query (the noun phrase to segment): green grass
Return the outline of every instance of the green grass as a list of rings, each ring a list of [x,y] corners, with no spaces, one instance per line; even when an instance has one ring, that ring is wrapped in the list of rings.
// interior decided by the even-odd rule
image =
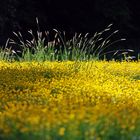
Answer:
[[[97,140],[95,139],[100,140],[139,140],[140,136],[139,137],[140,128],[138,124],[137,130],[136,128],[135,131],[131,131],[128,129],[122,129],[116,120],[114,119],[113,123],[112,120],[107,128],[106,127],[106,118],[102,117],[96,124],[92,124],[92,125],[87,122],[82,122],[77,126],[73,125],[77,122],[74,121],[70,123],[70,122],[60,126],[52,127],[54,128],[49,130],[45,129],[35,132],[28,132],[22,133],[15,129],[14,131],[13,129],[13,133],[12,135],[7,137],[5,135],[4,137],[0,136],[0,139],[3,140],[9,140],[10,137],[10,140],[18,140],[16,139],[25,140],[31,140],[29,139],[38,140]],[[60,132],[61,128],[64,129],[64,133],[65,131],[64,135],[63,132]],[[139,124],[139,122],[137,123]]]
[[[75,33],[75,35],[69,40],[66,39],[65,31],[61,33],[61,32],[55,29],[54,28],[55,34],[52,42],[49,39],[50,33],[48,32],[41,32],[39,26],[38,19],[36,19],[38,29],[35,35],[32,30],[28,31],[29,34],[31,38],[30,40],[25,40],[20,32],[16,33],[14,31],[14,35],[15,35],[17,39],[16,41],[11,39],[6,43],[5,47],[0,49],[0,60],[13,61],[68,61],[66,60],[75,61],[82,61],[95,60],[106,59],[106,55],[110,54],[112,60],[113,59],[114,59],[121,56],[121,58],[126,59],[132,59],[129,57],[129,52],[133,51],[128,49],[125,50],[121,49],[115,50],[108,52],[105,53],[105,50],[110,47],[121,41],[123,41],[126,39],[118,39],[114,41],[112,38],[113,37],[118,33],[118,30],[111,32],[111,30],[112,24],[108,25],[105,29],[100,32],[96,32],[93,36],[91,36],[87,33],[88,34],[81,34]],[[7,48],[8,44],[10,44],[10,46],[15,45],[19,48],[17,51],[10,49]],[[110,35],[106,35],[110,33]],[[42,35],[45,34],[45,36]],[[127,55],[125,54],[128,53]]]

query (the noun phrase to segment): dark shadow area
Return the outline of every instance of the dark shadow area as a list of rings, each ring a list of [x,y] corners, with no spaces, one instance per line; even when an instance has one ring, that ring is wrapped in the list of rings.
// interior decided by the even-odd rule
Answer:
[[[75,32],[82,33],[90,33],[92,36],[96,31],[98,32],[104,29],[108,25],[111,23],[115,24],[113,25],[114,30],[119,30],[119,34],[118,36],[122,38],[126,38],[127,40],[124,45],[120,44],[118,49],[134,49],[136,57],[140,51],[140,42],[139,44],[140,36],[140,19],[139,21],[140,14],[139,5],[139,1],[135,0],[132,1],[128,0],[87,0],[67,0],[69,1],[63,0],[35,0],[37,1],[31,0],[6,0],[1,2],[0,15],[0,45],[3,46],[8,38],[14,38],[12,31],[18,32],[19,30],[23,34],[25,39],[28,37],[27,31],[31,29],[35,32],[37,29],[35,18],[38,17],[41,31],[52,31],[54,28],[61,31],[66,31],[67,35],[67,39],[71,38]]]

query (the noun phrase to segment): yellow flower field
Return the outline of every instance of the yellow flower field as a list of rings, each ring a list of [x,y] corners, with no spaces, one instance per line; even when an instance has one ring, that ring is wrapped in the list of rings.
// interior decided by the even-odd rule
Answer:
[[[5,140],[31,140],[29,139],[38,140],[122,140],[140,139],[140,62],[116,62],[112,61],[108,62],[104,61],[74,62],[15,62],[11,63],[0,61],[0,139]]]

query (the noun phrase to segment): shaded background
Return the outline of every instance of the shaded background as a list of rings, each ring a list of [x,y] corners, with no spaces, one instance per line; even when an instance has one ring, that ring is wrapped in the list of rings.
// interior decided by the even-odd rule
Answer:
[[[137,0],[79,0],[19,0],[3,0],[0,4],[1,5],[0,12],[0,46],[4,45],[8,37],[12,38],[13,36],[12,32],[15,31],[15,32],[20,31],[26,36],[28,30],[30,29],[37,30],[35,18],[38,17],[41,30],[43,31],[47,30],[51,30],[55,28],[59,30],[65,30],[69,37],[76,32],[89,33],[93,34],[97,31],[101,31],[108,25],[112,23],[114,24],[113,29],[115,30],[119,29],[119,33],[118,37],[124,38],[128,39],[120,47],[125,48],[134,49],[136,56],[140,51],[140,22],[139,17],[140,19],[139,1]]]

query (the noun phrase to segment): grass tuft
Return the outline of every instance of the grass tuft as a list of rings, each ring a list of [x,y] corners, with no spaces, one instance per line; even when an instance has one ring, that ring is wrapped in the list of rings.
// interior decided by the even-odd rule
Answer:
[[[113,36],[118,33],[118,30],[115,31],[111,33],[111,34],[104,38],[105,35],[111,30],[112,24],[108,25],[105,29],[100,32],[96,32],[93,36],[90,36],[89,33],[85,34],[81,34],[75,33],[75,35],[69,40],[66,39],[66,37],[65,32],[61,32],[55,29],[52,30],[55,32],[53,41],[48,40],[50,34],[48,31],[44,33],[40,31],[40,29],[38,19],[36,19],[36,21],[38,29],[35,35],[32,30],[28,31],[28,32],[32,39],[30,40],[24,40],[22,35],[20,32],[16,33],[14,31],[14,34],[18,40],[19,41],[12,40],[11,38],[10,43],[11,44],[16,44],[22,51],[21,56],[17,55],[16,56],[17,60],[20,61],[69,61],[67,60],[74,61],[82,61],[95,60],[99,60],[105,58],[105,56],[109,54],[113,54],[112,59],[118,56],[123,54],[125,52],[129,52],[129,50],[128,49],[124,50],[116,50],[105,52],[107,48],[108,48],[114,45],[119,42],[126,40],[124,38],[113,41],[111,41]],[[45,36],[42,35],[45,34]]]

